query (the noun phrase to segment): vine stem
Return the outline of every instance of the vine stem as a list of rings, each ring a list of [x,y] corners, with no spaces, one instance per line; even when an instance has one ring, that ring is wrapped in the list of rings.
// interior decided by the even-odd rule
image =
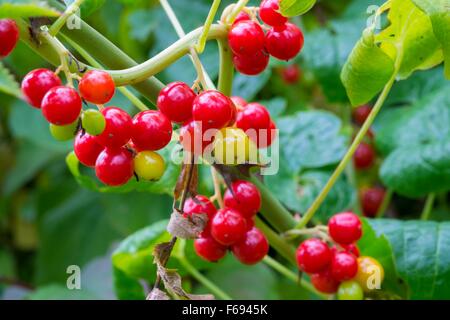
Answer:
[[[56,36],[61,29],[64,25],[69,17],[76,13],[79,9],[84,0],[75,0],[63,13],[52,25],[49,29],[49,32],[51,36]]]
[[[219,39],[218,41],[220,60],[219,78],[218,83],[218,88],[220,92],[227,96],[232,96],[232,86],[234,70],[234,66],[232,60],[232,53],[230,48],[226,39]]]
[[[377,212],[375,217],[377,218],[381,218],[384,216],[387,209],[391,201],[393,195],[393,191],[390,187],[385,194],[385,195],[381,204]]]
[[[286,278],[299,285],[308,291],[319,297],[323,299],[329,299],[329,296],[321,293],[316,290],[312,284],[304,279],[299,280],[299,276],[289,269],[274,259],[269,256],[266,256],[263,261],[266,264],[273,269],[278,272]]]
[[[204,24],[204,28],[202,33],[195,47],[196,51],[200,54],[204,51],[206,43],[208,31],[212,24],[219,7],[221,2],[221,0],[214,0],[209,12],[206,20]]]
[[[235,5],[232,10],[227,19],[227,23],[231,24],[235,20],[237,16],[247,4],[250,1],[248,0],[239,0]]]
[[[423,210],[421,214],[421,220],[425,221],[429,219],[433,206],[435,198],[435,193],[431,193],[427,196]]]
[[[214,194],[212,198],[214,200],[216,200],[219,205],[220,208],[223,208],[224,206],[221,192],[220,183],[220,182],[217,170],[211,164],[210,169],[214,187]]]

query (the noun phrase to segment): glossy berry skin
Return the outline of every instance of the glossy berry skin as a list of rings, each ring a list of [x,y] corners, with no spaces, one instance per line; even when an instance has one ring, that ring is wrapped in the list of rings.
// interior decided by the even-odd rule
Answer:
[[[172,125],[169,119],[165,115],[158,111],[150,110],[139,112],[133,119],[132,126],[132,141],[138,149],[155,151],[163,148],[170,142],[172,135]]]
[[[297,83],[299,81],[300,75],[300,71],[299,67],[295,64],[292,64],[282,69],[281,75],[283,80],[286,84],[292,85]]]
[[[214,138],[214,132],[212,132],[216,130],[212,130],[206,134],[201,122],[192,120],[183,125],[180,130],[180,137],[179,139],[182,146],[185,151],[193,153],[196,155],[202,155],[206,147],[211,144]]]
[[[264,49],[264,32],[262,28],[254,21],[248,20],[244,20],[237,23],[233,24],[228,34],[228,40],[230,47],[234,54],[239,55],[251,56],[260,51]]]
[[[363,300],[364,297],[364,293],[362,288],[357,281],[345,281],[340,284],[337,292],[337,296],[338,300]]]
[[[3,58],[9,55],[15,47],[19,39],[19,30],[15,21],[11,19],[0,19],[0,58]]]
[[[238,113],[236,122],[236,126],[241,129],[245,131],[252,129],[256,130],[261,129],[265,129],[269,128],[271,120],[270,115],[266,108],[262,105],[258,103],[249,103],[242,111]]]
[[[208,217],[208,221],[206,226],[202,234],[202,235],[210,235],[210,228],[212,220],[217,210],[212,202],[205,196],[201,195],[197,195],[194,199],[189,197],[185,202],[183,211],[185,216],[189,216],[195,214],[206,214]]]
[[[361,126],[366,120],[370,113],[372,109],[369,105],[362,105],[353,110],[353,111],[352,115],[355,122],[357,124]]]
[[[259,210],[261,206],[261,196],[259,191],[255,185],[250,182],[242,180],[236,180],[231,185],[231,189],[227,189],[224,195],[224,205],[227,207],[232,208],[238,211],[245,217],[250,218],[254,216]]]
[[[259,14],[262,21],[268,25],[273,26],[278,26],[282,25],[286,23],[288,19],[280,14],[279,11],[279,0],[263,0],[260,5],[260,7]]]
[[[184,82],[172,82],[162,89],[158,97],[157,102],[157,106],[160,111],[173,122],[180,123],[186,122],[192,118],[192,108],[193,102],[196,96],[195,92]]]
[[[231,249],[235,257],[242,263],[248,265],[252,265],[257,263],[261,261],[267,254],[269,250],[269,244],[267,239],[263,233],[257,228],[252,228],[246,233],[244,238],[233,245]]]
[[[244,11],[241,11],[236,17],[236,18],[233,23],[236,24],[241,21],[249,20],[251,19],[249,15]]]
[[[330,218],[328,224],[329,234],[333,239],[335,241],[340,244],[347,245],[357,241],[361,238],[362,234],[362,225],[360,220],[358,216],[351,212],[342,212],[344,213],[339,213]]]
[[[351,243],[352,244],[345,245],[341,245],[344,250],[349,253],[355,256],[356,258],[360,256],[360,252],[359,249],[355,244]]]
[[[51,89],[47,92],[42,101],[41,108],[43,114],[47,121],[55,125],[67,125],[76,121],[80,114],[82,107],[82,102],[80,97],[76,91],[72,88],[63,86],[59,86]]]
[[[73,123],[68,125],[62,126],[58,126],[51,124],[49,126],[50,132],[53,138],[54,138],[59,141],[67,141],[73,139],[76,134],[77,129],[78,125],[78,120]]]
[[[150,181],[156,181],[160,179],[163,175],[165,170],[165,164],[164,160],[158,153],[151,151],[142,151],[137,154],[134,158],[134,170],[139,179]]]
[[[99,155],[104,149],[103,145],[98,144],[97,140],[92,136],[86,133],[82,135],[82,132],[79,132],[76,137],[74,143],[74,152],[80,162],[84,165],[90,167],[94,167],[97,159]]]
[[[226,126],[232,120],[233,112],[233,105],[230,99],[218,91],[213,90],[209,90],[203,92],[196,97],[193,103],[193,120],[201,122],[204,130],[212,128],[216,129],[220,129]]]
[[[133,177],[134,169],[132,153],[125,148],[121,147],[122,148],[105,148],[99,155],[95,164],[95,169],[96,175],[100,181],[109,186],[118,186],[126,183]]]
[[[45,95],[49,90],[62,84],[60,79],[55,73],[50,70],[46,69],[37,69],[28,73],[24,78],[22,82],[21,87],[24,96],[28,103],[34,107],[39,108],[41,107],[42,100]]]
[[[102,145],[106,147],[118,148],[123,146],[130,140],[132,128],[132,120],[129,114],[125,111],[119,108],[115,107],[108,107],[101,110],[102,113],[106,121],[106,125],[105,128],[101,134],[97,136],[97,141]]]
[[[318,239],[309,239],[301,243],[296,252],[296,257],[299,268],[303,271],[307,273],[316,273],[321,272],[328,268],[331,262],[332,255],[330,249],[326,243]]]
[[[384,279],[384,269],[382,265],[375,259],[371,257],[366,256],[362,256],[357,258],[358,270],[355,279],[363,289],[364,292],[368,292],[375,289],[374,285],[378,284],[381,286]]]
[[[371,145],[364,142],[361,142],[361,143],[357,148],[354,154],[353,158],[354,164],[356,169],[361,170],[369,169],[374,164],[375,158],[375,152],[372,146]]]
[[[257,143],[258,148],[265,148],[271,146],[277,137],[277,132],[274,130],[277,130],[276,124],[272,121],[271,122],[269,128],[268,127],[267,132],[263,131],[259,131]]]
[[[229,127],[228,128],[224,128],[217,132],[215,138],[214,136],[213,152],[215,163],[222,164],[233,166],[248,163],[257,163],[258,158],[258,154],[256,146],[248,137],[242,129]]]
[[[79,83],[79,90],[82,97],[87,101],[96,104],[104,104],[110,101],[114,95],[115,91],[115,86],[114,81],[109,73],[103,71],[97,70],[91,70],[84,74],[82,78]]]
[[[291,23],[286,23],[285,25],[271,28],[266,35],[265,42],[265,46],[270,55],[281,60],[289,60],[295,57],[301,50],[303,46],[304,42],[304,38],[302,33],[300,29],[295,25]]]
[[[225,208],[217,211],[211,223],[211,235],[215,240],[223,245],[232,245],[236,243],[244,238],[247,231],[247,227],[245,218],[237,211],[233,209],[229,208]]]
[[[340,283],[333,278],[329,269],[326,269],[326,270],[319,273],[315,273],[311,275],[311,282],[316,289],[320,292],[328,294],[332,294],[337,292]]]
[[[262,50],[252,55],[233,55],[233,63],[237,71],[243,74],[251,76],[257,75],[265,70],[269,63],[269,55],[263,50]]]
[[[244,98],[237,96],[234,96],[230,97],[231,100],[234,104],[238,112],[242,111],[247,105],[248,103]]]
[[[194,247],[196,254],[205,260],[211,262],[217,262],[225,256],[227,252],[227,247],[222,245],[215,240],[209,236],[205,236],[207,237],[202,237],[194,241]]]
[[[331,269],[330,267],[332,277],[336,280],[340,282],[344,281],[349,280],[355,277],[356,273],[357,273],[358,267],[357,261],[355,256],[347,252],[336,252],[333,256],[331,262]]]
[[[378,187],[363,189],[360,196],[361,200],[362,209],[363,209],[364,216],[369,217],[375,217],[384,199],[385,195],[385,189]]]
[[[82,126],[85,131],[91,135],[95,136],[99,135],[104,131],[106,126],[106,122],[105,118],[101,112],[97,110],[93,109],[88,109],[83,112],[81,117],[82,121]]]

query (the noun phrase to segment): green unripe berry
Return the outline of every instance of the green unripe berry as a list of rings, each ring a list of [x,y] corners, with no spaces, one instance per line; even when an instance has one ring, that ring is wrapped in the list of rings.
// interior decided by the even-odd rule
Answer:
[[[337,294],[338,299],[341,300],[363,300],[364,296],[364,293],[362,288],[357,281],[345,281],[340,284]]]
[[[106,121],[103,115],[100,111],[92,109],[88,109],[83,112],[82,117],[82,126],[85,131],[89,134],[93,136],[96,136],[101,134],[104,130],[106,125]]]
[[[78,120],[68,125],[63,126],[59,126],[52,124],[49,126],[51,134],[56,140],[61,141],[67,141],[72,139],[75,137],[77,128],[78,126]]]

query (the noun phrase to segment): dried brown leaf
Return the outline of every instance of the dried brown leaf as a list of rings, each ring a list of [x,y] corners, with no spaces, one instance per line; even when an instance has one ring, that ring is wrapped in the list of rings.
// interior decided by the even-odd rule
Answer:
[[[148,295],[146,299],[147,300],[170,300],[170,298],[166,293],[161,290],[157,288],[154,288]]]
[[[191,215],[186,217],[176,211],[171,214],[171,217],[167,227],[167,230],[172,236],[183,239],[193,239],[197,238],[204,229],[208,221],[208,216],[205,214],[197,214]]]

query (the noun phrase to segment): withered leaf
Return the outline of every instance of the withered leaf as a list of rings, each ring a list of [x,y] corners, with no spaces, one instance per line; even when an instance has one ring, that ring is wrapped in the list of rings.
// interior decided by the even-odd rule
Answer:
[[[192,195],[196,195],[198,182],[198,168],[196,164],[189,164],[183,163],[180,175],[179,175],[174,191],[174,199],[179,200],[185,190]]]
[[[174,244],[171,242],[165,242],[163,243],[157,244],[154,248],[153,252],[154,262],[156,264],[165,266],[167,262],[170,257]]]
[[[148,295],[146,299],[147,300],[170,300],[170,298],[166,293],[161,290],[157,288],[154,288]]]
[[[197,238],[204,229],[208,221],[208,216],[205,214],[197,214],[191,215],[186,217],[176,211],[171,214],[171,217],[167,227],[167,231],[173,236],[183,239],[193,239]]]

